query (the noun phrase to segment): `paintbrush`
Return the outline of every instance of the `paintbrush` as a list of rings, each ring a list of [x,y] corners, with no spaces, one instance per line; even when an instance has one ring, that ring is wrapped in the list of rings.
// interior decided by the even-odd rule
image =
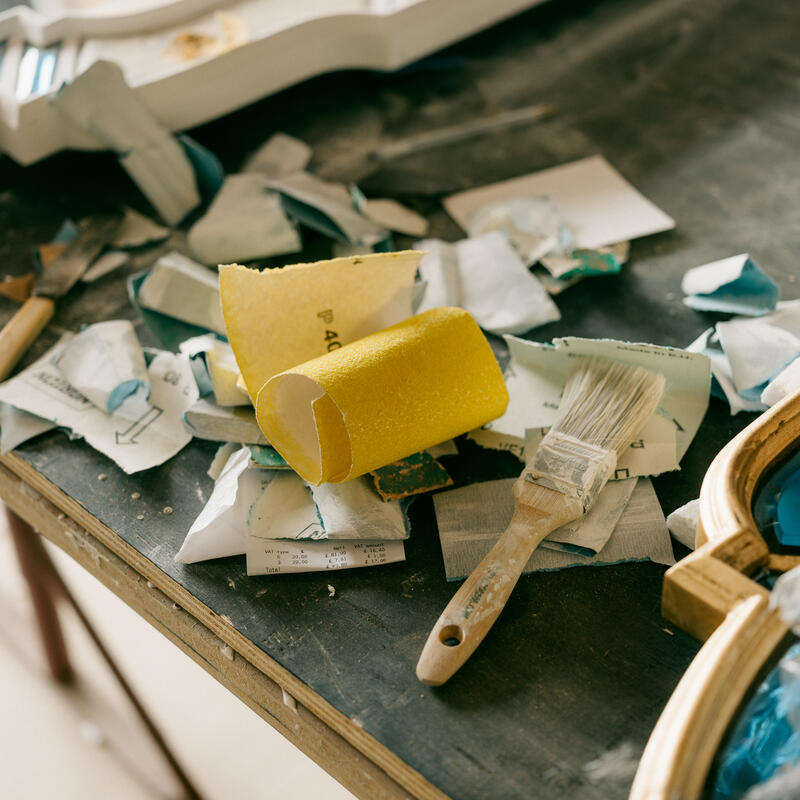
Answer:
[[[615,471],[618,455],[628,448],[661,399],[665,383],[664,376],[645,369],[598,358],[586,358],[578,361],[568,376],[555,421],[514,485],[515,509],[510,523],[496,543],[456,593],[431,631],[417,665],[417,677],[426,685],[442,685],[461,667],[477,647],[501,612],[532,553],[544,538],[562,525],[582,517]]]

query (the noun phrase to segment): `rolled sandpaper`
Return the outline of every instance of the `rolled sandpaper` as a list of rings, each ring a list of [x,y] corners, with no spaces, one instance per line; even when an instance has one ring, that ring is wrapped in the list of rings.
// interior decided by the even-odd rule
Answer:
[[[257,419],[268,440],[308,483],[339,482],[356,477],[478,427],[503,414],[509,400],[502,374],[488,343],[474,319],[461,308],[437,307],[273,376],[258,392],[256,400]]]

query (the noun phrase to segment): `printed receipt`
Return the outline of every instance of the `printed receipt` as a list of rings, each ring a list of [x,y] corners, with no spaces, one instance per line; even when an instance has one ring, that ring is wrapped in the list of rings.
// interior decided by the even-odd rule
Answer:
[[[403,541],[394,540],[380,541],[311,541],[271,540],[250,536],[247,540],[247,575],[254,575],[328,571],[350,568],[374,566],[402,561],[405,557]]]

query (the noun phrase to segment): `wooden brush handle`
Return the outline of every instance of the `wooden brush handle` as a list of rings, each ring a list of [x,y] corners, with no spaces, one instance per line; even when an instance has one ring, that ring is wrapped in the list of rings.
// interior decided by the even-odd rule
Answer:
[[[53,315],[55,308],[54,302],[50,298],[42,296],[31,296],[23,304],[0,332],[0,382],[7,377],[47,324]]]
[[[515,486],[517,504],[510,524],[489,552],[456,593],[432,629],[417,664],[416,675],[422,683],[433,686],[444,684],[467,660],[483,639],[501,612],[532,553],[545,537],[560,526],[583,515],[583,504],[557,492],[534,484],[522,485],[522,478]],[[525,493],[525,502],[520,502],[520,492]]]

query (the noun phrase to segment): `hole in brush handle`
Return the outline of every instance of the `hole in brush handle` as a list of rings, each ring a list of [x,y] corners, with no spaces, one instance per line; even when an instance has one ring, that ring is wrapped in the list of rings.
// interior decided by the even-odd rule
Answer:
[[[456,647],[462,643],[464,636],[463,631],[460,626],[451,624],[444,627],[439,631],[439,641],[447,647]]]

